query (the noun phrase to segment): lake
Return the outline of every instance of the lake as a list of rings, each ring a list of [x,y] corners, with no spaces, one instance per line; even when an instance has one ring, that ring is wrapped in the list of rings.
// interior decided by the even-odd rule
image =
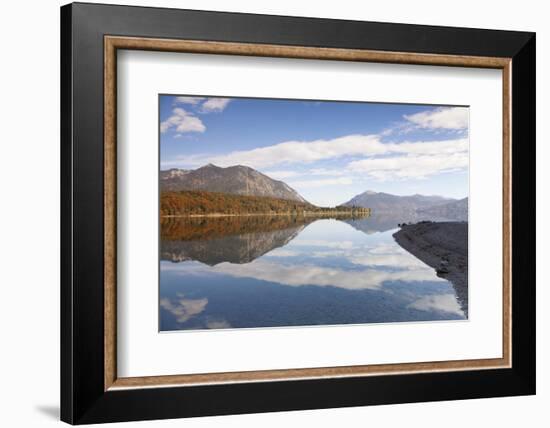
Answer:
[[[208,329],[276,327],[451,320],[466,319],[451,283],[437,276],[434,270],[400,247],[392,237],[398,222],[394,219],[370,217],[360,218],[325,218],[278,216],[237,216],[233,217],[203,217],[162,219],[160,255],[160,331]]]

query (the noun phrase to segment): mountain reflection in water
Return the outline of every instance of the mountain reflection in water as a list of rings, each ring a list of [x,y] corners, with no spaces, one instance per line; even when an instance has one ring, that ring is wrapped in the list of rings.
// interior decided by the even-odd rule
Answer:
[[[435,271],[401,248],[392,237],[398,221],[364,217],[321,218],[306,216],[237,216],[233,217],[192,217],[163,219],[161,224],[160,273],[160,327],[161,331],[174,330],[295,326],[465,319],[451,283],[436,276]]]
[[[247,263],[252,261],[275,248],[283,246],[293,239],[306,225],[318,218],[299,216],[226,216],[224,217],[189,217],[164,219],[161,225],[161,260],[167,260],[177,262],[188,260],[196,260],[211,266],[224,262],[237,263]]]

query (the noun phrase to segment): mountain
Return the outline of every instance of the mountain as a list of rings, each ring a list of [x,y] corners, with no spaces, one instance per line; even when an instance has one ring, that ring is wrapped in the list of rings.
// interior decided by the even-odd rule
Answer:
[[[298,235],[304,226],[296,226],[296,227],[278,231],[273,231],[261,233],[229,236],[221,239],[186,241],[161,241],[160,258],[164,261],[180,262],[190,260],[194,260],[212,266],[226,262],[237,264],[249,263],[276,248],[284,246]]]
[[[194,170],[169,169],[160,173],[160,183],[162,191],[179,191],[186,190],[215,192],[249,196],[261,196],[303,202],[308,202],[288,185],[281,181],[275,180],[249,167],[239,165],[224,168],[209,164]]]
[[[371,208],[374,215],[381,213],[389,213],[402,216],[415,215],[419,210],[428,208],[433,206],[455,201],[454,199],[446,198],[439,196],[428,196],[416,194],[409,196],[399,196],[386,193],[370,191],[369,190],[354,197],[343,205],[346,206],[356,206],[360,207]]]
[[[187,170],[172,168],[174,169],[164,170],[160,170],[160,184],[162,190],[176,190],[179,184],[182,180],[182,177],[192,171]]]
[[[468,198],[463,198],[465,199],[456,200],[442,204],[440,204],[418,210],[418,214],[423,216],[443,218],[451,220],[462,221],[468,221]]]
[[[196,260],[211,266],[225,262],[237,264],[248,263],[276,248],[284,246],[294,239],[307,224],[314,222],[317,218],[277,216],[263,216],[241,217],[228,217],[194,218],[166,219],[161,224],[161,247],[160,254],[161,260],[176,262],[191,260]]]
[[[415,214],[408,214],[402,215],[398,213],[394,214],[389,212],[381,213],[374,214],[369,217],[361,218],[340,219],[342,221],[349,224],[357,230],[369,235],[379,232],[384,232],[390,230],[396,229],[400,223],[415,223],[422,220],[426,220],[429,218],[420,218]]]

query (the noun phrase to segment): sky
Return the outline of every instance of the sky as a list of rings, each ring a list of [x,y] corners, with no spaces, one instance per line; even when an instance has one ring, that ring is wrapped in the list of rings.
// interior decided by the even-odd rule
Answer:
[[[469,109],[464,107],[357,102],[347,102],[193,96],[160,95],[160,166],[162,170],[174,168],[195,169],[210,163],[221,167],[245,165],[286,183],[300,193],[309,202],[322,206],[334,206],[347,201],[356,195],[369,190],[400,195],[422,194],[461,198],[468,196],[468,129]]]

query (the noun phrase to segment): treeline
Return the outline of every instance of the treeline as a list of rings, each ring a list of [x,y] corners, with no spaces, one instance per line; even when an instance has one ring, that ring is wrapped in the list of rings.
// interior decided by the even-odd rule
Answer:
[[[178,192],[161,192],[160,213],[162,217],[197,215],[232,215],[277,214],[300,215],[314,214],[318,215],[339,213],[360,214],[367,214],[371,211],[367,208],[341,206],[333,208],[318,207],[308,203],[268,197],[248,196],[202,191],[182,191]]]
[[[202,241],[210,239],[217,239],[226,236],[278,231],[303,226],[315,221],[315,217],[309,216],[273,215],[275,216],[263,215],[261,216],[248,216],[192,217],[188,216],[175,218],[173,217],[165,217],[161,218],[161,236],[162,240],[192,241],[198,240]]]

